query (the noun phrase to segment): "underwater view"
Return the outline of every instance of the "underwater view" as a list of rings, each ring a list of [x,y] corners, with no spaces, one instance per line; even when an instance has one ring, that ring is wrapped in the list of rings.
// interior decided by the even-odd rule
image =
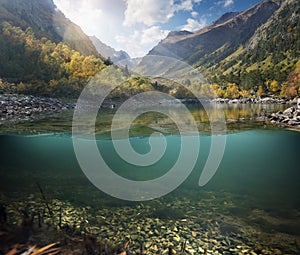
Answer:
[[[261,111],[270,112],[287,107],[280,105],[222,105],[228,125],[225,151],[217,172],[207,184],[201,187],[198,183],[211,146],[211,135],[205,123],[205,111],[200,107],[194,106],[190,109],[197,122],[199,130],[200,149],[197,161],[190,176],[176,189],[168,195],[149,201],[136,202],[121,200],[108,195],[98,189],[88,180],[77,161],[72,142],[71,126],[73,112],[66,112],[34,121],[1,127],[0,204],[6,208],[8,221],[15,224],[24,221],[24,209],[34,223],[42,228],[51,222],[69,231],[69,235],[77,233],[97,236],[106,244],[126,244],[126,249],[133,254],[173,254],[172,252],[187,254],[299,254],[300,236],[300,177],[298,156],[300,143],[300,132],[282,129],[251,120],[255,115],[259,116]],[[104,110],[101,115],[101,120],[96,125],[96,143],[103,158],[115,173],[125,178],[138,181],[155,179],[165,174],[177,160],[180,150],[182,137],[168,118],[161,115],[139,117],[130,129],[130,142],[135,151],[143,154],[149,150],[149,137],[159,127],[165,137],[167,146],[163,157],[155,163],[146,167],[135,166],[124,161],[117,153],[107,128],[111,122],[112,110]],[[50,234],[39,235],[39,239],[47,245]],[[212,111],[219,111],[220,106],[211,106]]]

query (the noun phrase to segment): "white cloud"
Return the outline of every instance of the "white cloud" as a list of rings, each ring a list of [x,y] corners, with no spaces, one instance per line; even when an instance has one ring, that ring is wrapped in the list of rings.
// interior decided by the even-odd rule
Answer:
[[[194,11],[192,12],[191,13],[192,17],[194,18],[198,16],[198,12]]]
[[[192,0],[183,0],[180,4],[176,6],[176,11],[184,10],[187,11],[192,11],[193,9],[193,4]]]
[[[234,0],[221,0],[223,1],[218,1],[216,4],[220,6],[222,5],[222,6],[226,8],[226,7],[230,7],[229,6],[234,4]]]
[[[148,26],[151,26],[158,23],[165,23],[173,16],[175,11],[174,6],[173,0],[126,0],[127,7],[125,13],[125,19],[123,24],[126,26],[131,26],[139,23],[144,24]]]
[[[141,37],[141,32],[137,30],[136,30],[130,35],[125,36],[123,35],[116,35],[115,38],[118,43],[122,45],[122,49],[126,51],[131,57],[141,56],[145,55],[145,49],[141,47],[139,41]]]
[[[226,0],[224,3],[224,7],[227,7],[233,4],[234,4],[234,0]]]
[[[132,26],[136,24],[143,24],[148,26],[152,26],[161,23],[165,23],[169,21],[173,17],[176,12],[183,11],[193,11],[194,3],[199,3],[203,0],[181,0],[179,4],[174,4],[174,0],[125,0],[127,7],[125,13],[125,19],[122,25],[128,26]]]
[[[144,30],[143,33],[141,40],[141,43],[144,45],[151,45],[156,44],[167,36],[170,31],[166,30],[161,30],[160,27],[156,26],[153,26],[149,28]]]
[[[207,20],[202,18],[200,21],[200,22],[194,19],[190,18],[187,19],[187,24],[184,24],[186,25],[180,27],[181,30],[185,30],[194,32],[195,31],[200,29],[206,26],[207,24]]]
[[[131,56],[135,57],[136,56],[142,56],[146,54],[147,52],[146,48],[147,49],[151,49],[154,45],[158,44],[161,40],[165,38],[170,31],[166,30],[161,30],[159,26],[152,26],[152,27],[141,30],[135,30],[132,34],[128,35],[118,35],[115,37],[116,41],[123,45],[124,50],[128,52]]]

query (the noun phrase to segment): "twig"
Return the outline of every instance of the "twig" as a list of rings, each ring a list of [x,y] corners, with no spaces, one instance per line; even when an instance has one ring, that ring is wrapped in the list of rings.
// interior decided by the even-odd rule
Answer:
[[[182,243],[182,247],[181,252],[184,252],[186,248],[186,240]]]
[[[140,255],[143,255],[143,247],[144,245],[142,240],[140,243]]]
[[[43,217],[43,216],[40,210],[38,212],[38,225],[40,229],[42,227]]]
[[[53,216],[52,210],[50,208],[49,204],[47,200],[44,192],[42,188],[38,182],[36,182],[37,186],[39,190],[46,205],[48,211],[51,217]]]
[[[59,224],[58,225],[61,230],[62,224],[62,206],[60,206],[59,220]]]

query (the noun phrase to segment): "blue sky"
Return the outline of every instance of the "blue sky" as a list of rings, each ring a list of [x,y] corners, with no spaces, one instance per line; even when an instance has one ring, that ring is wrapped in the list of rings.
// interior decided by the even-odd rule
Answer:
[[[140,57],[145,55],[150,50],[171,31],[180,30],[196,31],[207,25],[225,13],[235,11],[242,11],[249,8],[261,0],[54,0],[55,4],[67,17],[80,26],[89,35],[95,35],[103,42],[118,50],[125,50],[133,57]]]

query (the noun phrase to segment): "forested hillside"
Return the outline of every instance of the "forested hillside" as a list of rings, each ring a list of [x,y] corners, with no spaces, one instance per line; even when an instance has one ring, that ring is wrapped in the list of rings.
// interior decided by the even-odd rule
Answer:
[[[63,42],[73,49],[85,55],[99,55],[93,44],[87,35],[82,30],[79,26],[75,24],[65,17],[65,15],[57,8],[52,0],[0,0],[0,23],[6,21],[13,25],[25,30],[30,27],[35,34],[36,37],[40,39],[44,37],[56,43]]]
[[[8,22],[3,22],[0,26],[0,70],[1,86],[4,91],[9,91],[42,95],[55,96],[74,96],[78,95],[91,77],[105,67],[103,60],[92,55],[86,56],[71,48],[63,42],[56,43],[44,37],[38,39],[33,31],[30,27],[25,30],[12,25]]]
[[[292,97],[297,94],[291,93],[284,88],[290,83],[288,76],[293,72],[300,57],[300,3],[296,0],[287,0],[282,5],[266,23],[257,29],[255,33],[247,43],[238,47],[235,51],[223,60],[212,66],[210,59],[213,55],[209,56],[196,64],[206,66],[211,77],[211,81],[219,84],[223,84],[227,82],[238,84],[240,88],[249,90],[250,89],[259,90],[263,94],[275,94],[284,97]]]

